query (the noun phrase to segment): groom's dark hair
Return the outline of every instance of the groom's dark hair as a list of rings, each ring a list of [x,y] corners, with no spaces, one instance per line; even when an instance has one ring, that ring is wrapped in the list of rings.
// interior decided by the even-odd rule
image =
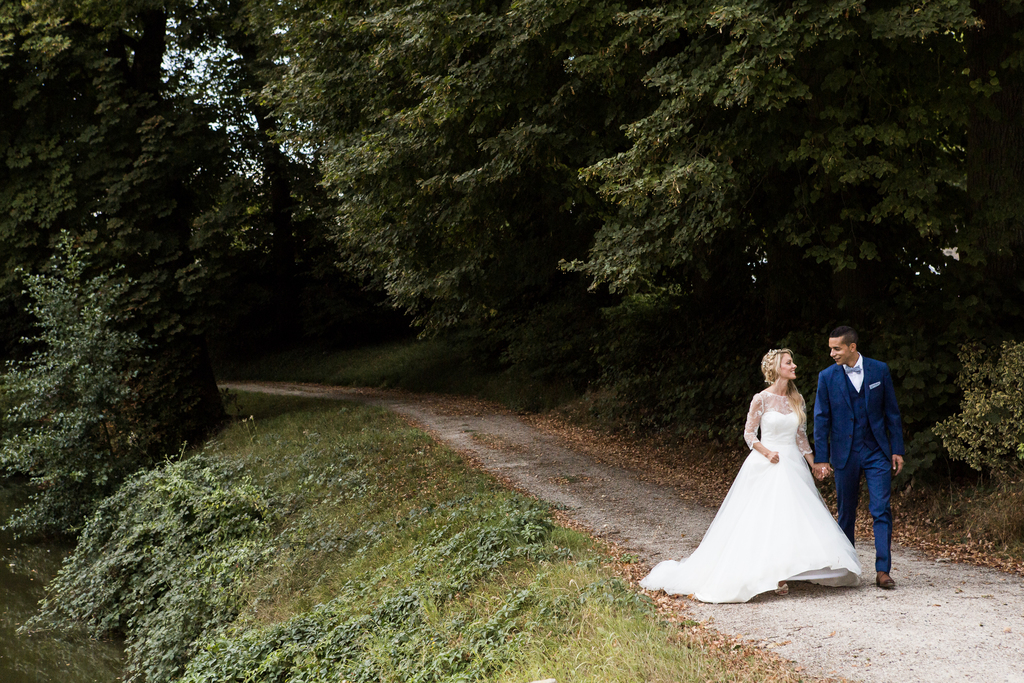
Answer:
[[[841,338],[842,343],[847,345],[855,343],[858,343],[858,334],[852,327],[846,326],[839,326],[832,331],[829,336],[831,338]]]

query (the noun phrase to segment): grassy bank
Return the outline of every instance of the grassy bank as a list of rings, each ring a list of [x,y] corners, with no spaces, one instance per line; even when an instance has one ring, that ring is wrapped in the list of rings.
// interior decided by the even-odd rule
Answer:
[[[764,654],[716,640],[693,622],[663,623],[650,600],[634,592],[616,574],[607,551],[585,535],[555,525],[547,506],[508,490],[446,448],[382,410],[352,404],[242,394],[238,404],[245,418],[229,427],[201,455],[133,480],[91,523],[73,560],[55,583],[46,618],[86,622],[96,633],[126,631],[132,672],[143,672],[150,682],[293,681],[494,681],[523,682],[549,678],[577,683],[618,681],[799,680],[798,676]]]

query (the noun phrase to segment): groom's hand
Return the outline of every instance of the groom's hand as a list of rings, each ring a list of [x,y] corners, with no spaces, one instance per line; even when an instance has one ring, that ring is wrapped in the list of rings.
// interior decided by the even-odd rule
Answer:
[[[892,455],[893,475],[894,476],[898,475],[902,471],[904,463],[902,455],[894,454]]]
[[[819,480],[823,480],[831,474],[831,468],[828,463],[815,463],[813,468],[815,477]]]

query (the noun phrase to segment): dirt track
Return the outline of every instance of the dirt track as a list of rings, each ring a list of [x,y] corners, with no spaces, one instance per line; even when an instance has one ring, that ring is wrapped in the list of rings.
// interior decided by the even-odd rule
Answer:
[[[874,548],[869,537],[857,543],[866,583],[857,588],[833,589],[793,582],[789,596],[762,595],[745,604],[721,605],[692,604],[692,612],[722,632],[756,642],[805,667],[808,673],[856,680],[907,683],[914,681],[1024,681],[1024,581],[1020,577],[967,565],[931,560],[912,550],[893,546],[893,576],[899,587],[893,592],[873,587]],[[564,446],[559,437],[536,428],[513,414],[483,409],[458,410],[435,397],[299,384],[259,382],[230,382],[221,386],[235,390],[351,400],[379,405],[396,412],[456,450],[470,453],[488,469],[539,498],[567,508],[571,516],[597,534],[611,539],[649,563],[688,555],[698,543],[716,510],[689,503],[677,489],[646,482],[641,472],[605,465]]]

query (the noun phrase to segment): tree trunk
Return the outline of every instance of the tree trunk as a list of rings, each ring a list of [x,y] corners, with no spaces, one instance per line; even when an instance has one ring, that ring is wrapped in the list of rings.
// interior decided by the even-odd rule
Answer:
[[[151,354],[157,361],[151,381],[158,385],[150,388],[151,400],[161,401],[159,420],[168,430],[166,440],[196,442],[206,436],[224,420],[225,412],[208,351],[204,331],[197,329],[198,321],[204,317],[195,308],[197,300],[180,292],[179,278],[199,256],[190,250],[191,224],[191,204],[189,192],[179,175],[171,170],[155,178],[150,191],[161,199],[168,200],[171,206],[168,212],[154,216],[150,224],[139,228],[155,233],[156,239],[147,239],[145,251],[137,254],[139,269],[143,271],[165,270],[159,305],[154,312],[156,318],[178,316],[183,322],[184,330],[165,334],[151,332],[146,335],[154,345]],[[133,51],[126,69],[128,86],[136,97],[143,94],[153,98],[142,118],[161,115],[171,121],[175,118],[160,94],[162,87],[162,64],[166,49],[167,14],[161,10],[149,10],[139,14],[144,28],[137,40],[124,40]],[[150,331],[160,329],[162,319],[141,320]]]
[[[278,122],[269,110],[257,102],[251,101],[252,110],[260,135],[260,154],[263,165],[264,184],[269,200],[269,221],[272,232],[271,247],[271,306],[269,318],[271,344],[282,345],[294,339],[302,324],[300,313],[300,291],[296,269],[297,246],[292,215],[294,203],[291,178],[287,159],[273,138],[278,129]],[[242,57],[246,64],[250,90],[258,91],[265,83],[259,74],[260,68],[268,65],[261,63],[259,46],[242,33],[234,33],[229,46]]]
[[[287,172],[287,160],[272,138],[277,129],[276,122],[263,107],[255,105],[255,113],[260,133],[265,180],[270,202],[270,222],[273,233],[271,245],[271,262],[273,281],[272,340],[279,345],[294,339],[301,326],[299,291],[296,275],[296,243],[292,218],[293,202],[290,179]]]

